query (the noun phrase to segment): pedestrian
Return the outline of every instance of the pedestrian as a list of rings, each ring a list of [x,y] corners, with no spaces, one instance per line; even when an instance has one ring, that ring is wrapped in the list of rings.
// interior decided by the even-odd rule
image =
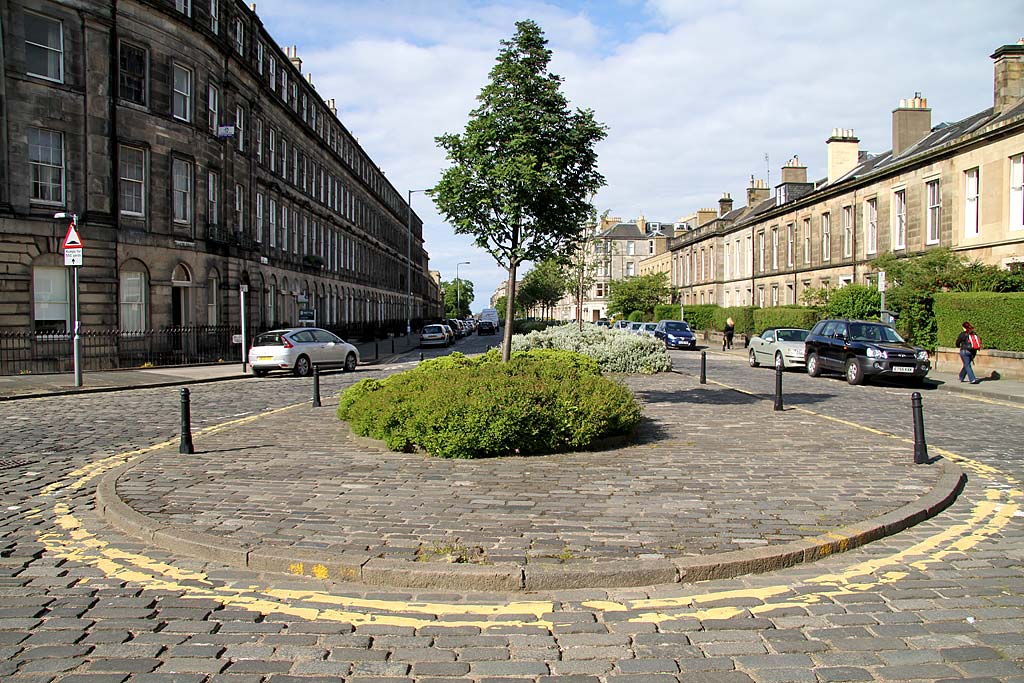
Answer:
[[[728,349],[732,349],[735,326],[733,319],[728,317],[724,329],[723,350]]]
[[[959,374],[959,380],[962,382],[969,380],[971,384],[976,384],[981,383],[976,377],[972,367],[973,361],[981,345],[980,339],[972,325],[968,321],[962,324],[963,331],[957,337],[956,342],[962,362],[962,368]]]

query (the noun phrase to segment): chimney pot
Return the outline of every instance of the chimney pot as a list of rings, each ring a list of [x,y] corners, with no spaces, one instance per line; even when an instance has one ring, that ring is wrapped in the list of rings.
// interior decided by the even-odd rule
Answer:
[[[994,61],[994,109],[993,113],[997,115],[1010,109],[1024,98],[1024,37],[1016,45],[1005,45],[998,48],[991,57]]]

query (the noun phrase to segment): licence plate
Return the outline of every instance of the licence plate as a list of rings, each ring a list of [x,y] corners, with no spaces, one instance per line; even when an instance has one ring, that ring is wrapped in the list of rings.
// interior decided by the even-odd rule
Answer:
[[[273,356],[260,356],[256,359],[259,361],[269,361],[273,360]]]
[[[910,366],[893,366],[892,368],[893,372],[904,373],[913,373],[915,368]]]

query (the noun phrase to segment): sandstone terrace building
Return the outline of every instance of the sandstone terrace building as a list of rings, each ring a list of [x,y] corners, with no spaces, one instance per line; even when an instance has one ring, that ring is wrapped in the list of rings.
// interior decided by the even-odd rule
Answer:
[[[59,246],[69,221],[53,219],[56,212],[76,213],[85,247],[80,276],[80,308],[84,327],[141,330],[168,326],[239,325],[239,286],[248,285],[247,325],[253,331],[297,321],[300,308],[316,310],[316,323],[356,335],[368,329],[404,330],[407,314],[416,322],[440,314],[440,292],[429,272],[421,221],[337,117],[333,99],[326,103],[313,87],[294,48],[282,50],[264,28],[254,9],[230,0],[7,1],[0,4],[2,71],[0,78],[0,280],[0,330],[31,330],[34,334],[68,330],[73,296]]]

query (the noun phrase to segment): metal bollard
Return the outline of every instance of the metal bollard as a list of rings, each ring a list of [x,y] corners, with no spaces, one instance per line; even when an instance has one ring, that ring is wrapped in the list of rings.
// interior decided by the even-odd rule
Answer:
[[[391,353],[394,354],[395,354],[395,341],[393,336],[391,339]]]
[[[784,411],[783,402],[782,390],[783,376],[783,368],[780,366],[776,366],[775,383],[775,388],[774,411]]]
[[[320,388],[320,373],[318,364],[313,366],[313,394],[312,407],[321,407]]]
[[[421,351],[419,355],[419,360],[421,363],[424,359],[424,353]]]
[[[180,427],[181,432],[179,448],[179,454],[195,454],[191,431],[190,408],[190,392],[188,388],[182,388],[180,391]]]
[[[700,368],[700,384],[707,384],[706,373],[706,351],[701,351]]]
[[[375,341],[375,349],[374,360],[379,360],[379,342]]]
[[[914,464],[926,464],[928,461],[928,454],[923,420],[922,399],[920,392],[913,392],[911,396],[913,420],[914,438]]]

